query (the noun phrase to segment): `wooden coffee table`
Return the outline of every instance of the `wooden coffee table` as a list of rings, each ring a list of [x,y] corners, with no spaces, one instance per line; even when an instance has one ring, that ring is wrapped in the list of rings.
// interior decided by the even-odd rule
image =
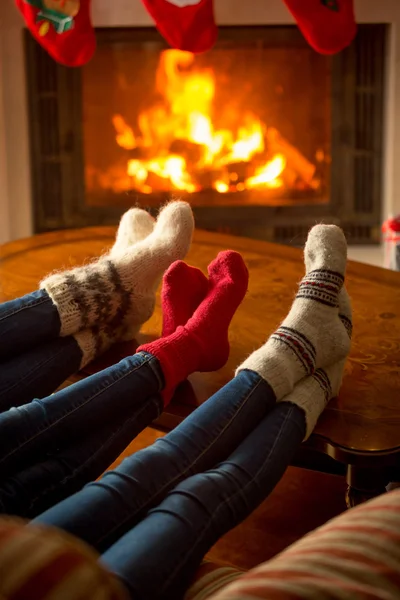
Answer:
[[[347,504],[351,505],[382,492],[387,482],[400,480],[397,475],[400,464],[400,274],[350,261],[346,281],[353,302],[354,316],[354,330],[351,354],[346,366],[346,374],[339,398],[332,400],[320,419],[314,433],[296,458],[295,465],[345,474],[349,485]],[[250,272],[249,292],[233,320],[230,330],[231,352],[227,366],[215,373],[194,375],[178,389],[173,403],[154,426],[166,429],[172,428],[196,406],[207,399],[232,377],[235,367],[254,349],[262,344],[287,313],[295,293],[297,283],[303,275],[302,252],[293,248],[197,230],[187,261],[205,271],[208,264],[220,250],[230,248],[242,253]],[[112,244],[115,230],[109,226],[40,235],[0,246],[0,301],[9,300],[36,289],[41,278],[54,269],[73,267],[99,255]],[[78,374],[78,378],[115,362],[135,349],[136,344],[125,344],[114,348],[100,361]],[[137,342],[156,338],[161,332],[161,311],[158,297],[154,315],[144,327]]]

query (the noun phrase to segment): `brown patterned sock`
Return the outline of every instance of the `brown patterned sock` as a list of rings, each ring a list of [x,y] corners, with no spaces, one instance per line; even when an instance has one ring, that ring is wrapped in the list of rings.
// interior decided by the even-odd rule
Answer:
[[[118,328],[123,322],[132,337],[150,317],[154,309],[156,289],[165,270],[176,260],[183,259],[190,247],[194,224],[192,212],[189,204],[182,202],[172,202],[161,211],[152,232],[144,239],[130,247],[118,249],[91,264],[51,275],[41,282],[41,288],[47,291],[58,310],[61,323],[60,336],[67,336],[92,327],[102,327],[106,324],[112,328]]]

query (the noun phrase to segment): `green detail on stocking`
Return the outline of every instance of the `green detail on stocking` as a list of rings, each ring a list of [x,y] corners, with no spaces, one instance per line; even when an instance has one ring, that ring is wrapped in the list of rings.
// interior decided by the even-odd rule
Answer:
[[[337,12],[341,11],[340,10],[339,4],[339,0],[321,0],[321,4],[323,5],[330,10]]]
[[[38,13],[37,17],[36,22],[47,21],[53,25],[56,32],[59,34],[63,33],[72,29],[74,25],[74,21],[73,17],[67,16],[62,14],[58,12],[47,9],[43,9]]]
[[[36,22],[43,24],[39,29],[39,35],[45,35],[48,31],[51,24],[57,33],[61,34],[70,30],[75,26],[74,18],[79,11],[80,0],[76,0],[68,2],[65,0],[23,0],[28,4],[40,10],[39,11],[36,17]],[[68,14],[69,10],[73,13]],[[59,5],[60,10],[57,9]]]

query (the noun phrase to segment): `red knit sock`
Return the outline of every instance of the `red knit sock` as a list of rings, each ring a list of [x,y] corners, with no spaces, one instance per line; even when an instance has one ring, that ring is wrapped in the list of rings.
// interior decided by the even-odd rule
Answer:
[[[177,385],[186,379],[188,375],[196,371],[209,372],[221,368],[228,360],[229,352],[228,328],[233,317],[246,292],[248,283],[248,272],[240,254],[232,251],[226,251],[220,253],[208,267],[209,277],[208,294],[191,317],[184,326],[179,326],[174,333],[169,336],[141,346],[136,350],[147,352],[157,357],[160,363],[165,379],[165,387],[162,393],[165,406],[169,402]]]
[[[182,261],[177,261],[169,267],[163,277],[161,297],[163,320],[162,337],[166,337],[174,333],[178,326],[185,325],[205,297],[208,291],[208,280],[201,270],[188,265]]]
[[[198,53],[208,50],[214,45],[217,37],[217,29],[214,18],[213,5],[213,0],[142,0],[148,11],[154,20],[158,30],[161,34],[172,47],[178,49]]]
[[[296,20],[301,31],[308,42],[315,50],[323,54],[333,54],[340,51],[350,44],[356,34],[357,28],[354,15],[353,0],[283,0]]]
[[[17,5],[25,20],[27,26],[35,38],[56,61],[67,66],[80,66],[88,62],[94,53],[96,45],[94,32],[90,18],[90,0],[16,0]]]

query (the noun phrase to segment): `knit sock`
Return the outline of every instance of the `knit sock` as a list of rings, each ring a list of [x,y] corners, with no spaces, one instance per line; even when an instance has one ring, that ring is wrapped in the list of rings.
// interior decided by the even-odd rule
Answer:
[[[333,54],[339,52],[349,45],[355,36],[357,31],[357,27],[354,15],[353,0],[283,0],[296,20],[300,30],[310,45],[318,52],[325,54]]]
[[[132,208],[123,214],[120,221],[115,242],[109,253],[110,256],[115,256],[134,244],[148,237],[153,230],[154,229],[155,221],[151,215],[145,210],[137,208]]]
[[[346,264],[347,246],[343,231],[334,225],[316,225],[309,233],[304,252],[306,269],[306,275],[300,283],[298,292],[288,315],[276,332],[272,334],[266,343],[247,358],[237,371],[247,369],[255,371],[269,383],[275,392],[278,401],[293,390],[295,384],[306,376],[313,374],[317,368],[332,364],[344,358],[349,350],[349,340],[338,314],[338,297],[343,285]]]
[[[154,309],[156,290],[164,271],[176,260],[184,258],[190,246],[194,224],[190,205],[184,202],[172,202],[161,211],[152,232],[144,239],[120,252],[104,256],[92,264],[49,276],[41,284],[41,288],[46,290],[58,310],[61,324],[60,336],[66,336],[94,326],[101,327],[107,324],[111,327],[117,328],[123,323],[130,328],[130,335],[139,330],[141,325],[149,319]]]
[[[174,48],[195,53],[199,53],[204,52],[212,48],[217,38],[217,28],[215,23],[213,5],[213,0],[141,0],[154,20],[157,28],[166,41]]]
[[[201,270],[188,265],[182,261],[175,261],[163,276],[163,282],[161,295],[161,299],[163,318],[162,337],[166,337],[174,333],[178,326],[184,326],[206,296],[208,291],[208,280]]]
[[[175,332],[169,336],[139,347],[137,351],[145,351],[157,357],[160,363],[166,384],[162,393],[165,405],[169,402],[177,385],[186,379],[188,375],[196,371],[209,372],[221,368],[229,358],[229,350],[228,329],[231,321],[246,292],[248,283],[248,272],[240,254],[232,251],[226,251],[218,254],[217,258],[208,267],[209,278],[208,289],[208,294],[191,317],[184,326],[178,326]]]
[[[16,0],[16,4],[23,16],[26,24],[33,36],[44,49],[58,62],[67,66],[81,66],[89,61],[93,56],[96,45],[95,36],[90,17],[90,0]]]
[[[338,395],[341,385],[343,377],[346,357],[335,364],[322,368],[317,369],[314,374],[300,381],[291,393],[283,398],[282,401],[293,403],[302,408],[305,414],[306,422],[306,434],[304,440],[308,439],[317,424],[318,419],[330,400]],[[350,299],[346,290],[343,287],[339,295],[339,317],[350,340],[352,332],[352,325],[351,304]]]

